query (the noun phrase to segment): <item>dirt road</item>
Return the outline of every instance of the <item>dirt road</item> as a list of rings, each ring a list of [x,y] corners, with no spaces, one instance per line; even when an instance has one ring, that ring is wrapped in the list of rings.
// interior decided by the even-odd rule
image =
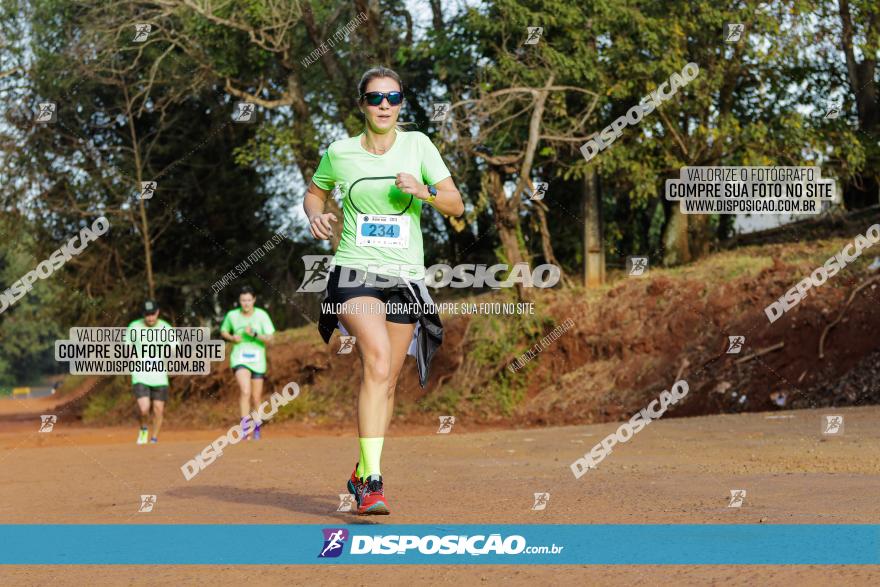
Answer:
[[[615,424],[537,429],[469,432],[465,421],[457,423],[451,434],[435,434],[436,423],[427,421],[423,430],[395,431],[386,441],[382,467],[393,516],[369,520],[378,524],[445,523],[565,524],[628,523],[880,523],[880,407],[750,414],[659,420],[616,449],[593,471],[575,480],[568,465],[615,428]],[[223,431],[167,432],[159,445],[135,446],[133,429],[110,428],[86,429],[59,422],[51,433],[37,433],[38,420],[4,422],[0,434],[0,518],[5,523],[241,523],[338,524],[357,523],[358,517],[335,511],[357,454],[352,435],[304,435],[295,425],[268,427],[263,442],[237,444],[188,483],[179,467]],[[835,581],[856,585],[880,582],[879,567],[643,566],[459,566],[284,567],[120,566],[0,567],[0,585],[139,585],[240,584],[258,577],[261,584],[460,584],[630,584],[637,582],[693,584],[816,584]],[[823,438],[819,418],[827,412],[845,415],[844,435]],[[158,495],[154,512],[137,514],[140,494]],[[748,494],[741,509],[727,508],[731,489],[745,489]],[[532,511],[534,492],[550,492],[549,506],[543,511]]]

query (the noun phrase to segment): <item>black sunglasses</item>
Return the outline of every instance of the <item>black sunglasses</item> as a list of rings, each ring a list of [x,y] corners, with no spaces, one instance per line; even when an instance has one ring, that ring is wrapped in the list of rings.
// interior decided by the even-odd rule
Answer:
[[[401,91],[383,92],[374,91],[365,93],[361,97],[362,100],[366,99],[366,101],[369,105],[378,106],[382,103],[383,99],[387,98],[388,102],[391,106],[398,106],[403,100],[403,95]]]

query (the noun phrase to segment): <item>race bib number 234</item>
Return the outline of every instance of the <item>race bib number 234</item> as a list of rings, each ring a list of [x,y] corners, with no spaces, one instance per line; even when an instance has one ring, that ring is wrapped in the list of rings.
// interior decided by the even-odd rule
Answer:
[[[356,228],[356,246],[371,246],[391,248],[408,248],[410,236],[410,217],[400,215],[380,215],[358,214]]]

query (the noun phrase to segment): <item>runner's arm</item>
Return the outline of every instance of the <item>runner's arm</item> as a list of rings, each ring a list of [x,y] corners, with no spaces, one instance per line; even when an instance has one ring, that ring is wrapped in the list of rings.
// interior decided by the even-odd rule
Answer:
[[[333,229],[330,223],[331,217],[334,222],[338,221],[334,214],[323,212],[326,199],[331,194],[331,190],[324,190],[311,181],[304,199],[303,207],[310,224],[310,229],[312,234],[315,238],[327,240],[333,235]]]
[[[437,196],[431,205],[444,215],[457,217],[464,213],[464,205],[460,193],[457,189],[452,177],[448,177],[435,184]],[[421,185],[420,194],[415,195],[425,201],[430,195],[426,185]]]
[[[452,178],[449,176],[435,184],[437,195],[432,204],[438,211],[447,216],[459,216],[464,213],[464,207],[461,196]],[[427,200],[430,196],[427,185],[422,183],[412,174],[402,172],[397,174],[395,184],[401,192],[412,195],[423,201]]]
[[[220,330],[222,331],[220,333],[222,338],[228,341],[233,342],[241,342],[241,336],[237,335],[233,335],[232,333]]]

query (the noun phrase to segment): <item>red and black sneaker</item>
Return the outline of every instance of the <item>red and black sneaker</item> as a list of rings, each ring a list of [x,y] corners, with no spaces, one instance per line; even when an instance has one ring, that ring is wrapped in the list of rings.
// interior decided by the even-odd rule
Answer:
[[[363,481],[357,475],[358,462],[355,467],[347,484],[348,491],[354,496],[357,502],[358,506],[360,505],[360,497],[361,489],[363,485]]]
[[[386,515],[390,513],[384,493],[382,477],[374,474],[367,478],[361,488],[360,498],[358,500],[358,514],[365,515]]]

